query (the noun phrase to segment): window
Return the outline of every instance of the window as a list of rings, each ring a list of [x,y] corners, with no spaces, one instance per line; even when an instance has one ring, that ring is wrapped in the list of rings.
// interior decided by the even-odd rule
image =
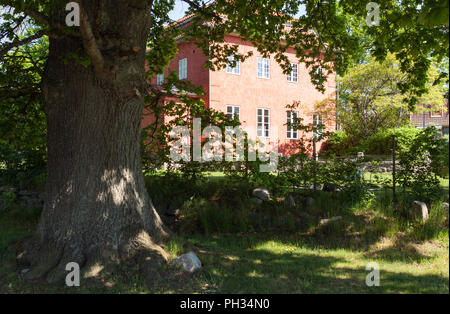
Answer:
[[[326,82],[327,78],[323,68],[319,66],[315,69],[313,71],[312,75],[320,76],[324,76]],[[313,80],[319,82],[319,81],[318,77],[317,79],[315,79]]]
[[[443,136],[448,135],[449,135],[449,127],[447,126],[443,126],[442,129],[442,134]]]
[[[257,110],[257,136],[260,137],[269,137],[270,120],[269,109],[265,109],[259,108]]]
[[[269,79],[270,77],[270,60],[266,58],[262,58],[258,57],[257,74],[258,78],[264,78]]]
[[[290,139],[296,139],[298,138],[298,134],[297,129],[294,124],[297,122],[297,112],[289,111],[287,111],[287,138]]]
[[[238,106],[227,106],[227,117],[231,119],[235,119],[240,120],[240,107]]]
[[[164,74],[158,74],[156,80],[157,87],[158,86],[160,86],[164,84]]]
[[[235,67],[232,67],[231,64],[234,60],[234,56],[229,56],[228,59],[229,63],[227,65],[227,73],[236,74],[240,74],[240,61],[236,61],[236,63]]]
[[[291,63],[292,71],[288,74],[287,75],[287,80],[290,82],[298,82],[298,64],[294,63]]]
[[[179,60],[179,79],[186,79],[187,77],[187,58],[186,58]]]
[[[442,111],[431,111],[430,113],[430,117],[442,117]]]
[[[323,126],[323,124],[322,115],[318,114],[313,114],[313,132],[315,137],[320,136],[322,132]]]
[[[322,75],[324,74],[323,68],[322,67],[318,67],[315,71],[315,73],[319,75],[319,74]]]

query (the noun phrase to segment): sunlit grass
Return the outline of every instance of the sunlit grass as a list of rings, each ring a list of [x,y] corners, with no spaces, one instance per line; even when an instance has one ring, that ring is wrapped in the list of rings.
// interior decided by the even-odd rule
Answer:
[[[343,215],[343,223],[332,228],[323,228],[315,219],[303,230],[287,230],[222,234],[214,233],[207,235],[177,233],[164,247],[171,259],[192,250],[198,255],[203,264],[203,269],[190,277],[169,265],[163,267],[161,279],[149,286],[134,270],[124,267],[112,276],[99,278],[94,281],[83,281],[80,288],[65,287],[62,283],[57,285],[26,284],[21,280],[15,264],[15,249],[18,242],[34,233],[38,217],[32,213],[25,215],[0,215],[0,293],[297,293],[449,293],[449,247],[448,226],[441,224],[445,219],[440,200],[430,204],[430,219],[425,223],[415,224],[399,220],[392,215],[391,193],[377,190],[374,199],[366,202],[356,202],[345,205],[334,199],[332,193],[315,194],[315,207],[310,210],[311,218],[318,218]],[[372,261],[380,264],[380,287],[369,287],[364,283],[367,274],[366,265]],[[222,180],[223,173],[217,172],[208,175],[211,180]]]

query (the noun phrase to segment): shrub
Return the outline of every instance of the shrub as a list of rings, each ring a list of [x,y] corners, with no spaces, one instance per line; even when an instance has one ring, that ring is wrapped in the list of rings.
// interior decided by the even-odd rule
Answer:
[[[249,206],[240,202],[231,207],[229,203],[221,206],[216,202],[209,201],[204,198],[192,198],[183,204],[181,210],[182,222],[179,230],[184,233],[194,233],[198,232],[206,234],[217,233],[232,233],[253,231],[249,219]]]
[[[343,156],[355,153],[356,149],[352,143],[350,138],[345,131],[338,131],[331,134],[328,139],[325,143],[325,146],[320,153],[321,156],[327,156],[332,155]]]
[[[394,135],[396,139],[396,144],[399,149],[404,149],[410,146],[415,138],[421,131],[415,128],[409,127],[404,127],[400,128],[393,128],[385,130],[380,131],[373,135],[367,139],[362,141],[360,148],[363,151],[368,154],[383,155],[387,155],[392,154],[393,138]]]
[[[333,155],[342,156],[353,155],[360,151],[367,153],[365,154],[382,155],[390,155],[392,152],[392,138],[395,134],[397,146],[400,148],[410,146],[413,140],[420,130],[412,127],[402,127],[400,128],[392,128],[380,131],[366,139],[353,139],[348,136],[345,131],[337,131],[331,135],[325,145],[325,147],[321,153],[322,156],[328,156]],[[355,145],[355,143],[359,143],[359,145]]]
[[[439,180],[437,176],[441,173],[443,168],[448,165],[448,159],[444,160],[446,153],[442,151],[449,148],[445,140],[439,137],[435,127],[430,127],[422,131],[418,132],[409,145],[399,147],[398,154],[398,159],[400,164],[400,168],[398,172],[398,177],[404,189],[410,187],[412,195],[419,197],[424,201],[429,202],[439,196],[440,192]]]

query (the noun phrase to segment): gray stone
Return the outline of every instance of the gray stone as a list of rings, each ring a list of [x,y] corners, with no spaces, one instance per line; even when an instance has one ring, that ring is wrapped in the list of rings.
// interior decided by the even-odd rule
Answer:
[[[342,220],[342,217],[340,216],[336,216],[331,218],[325,219],[321,219],[320,221],[320,225],[324,226],[334,222],[337,222]]]
[[[364,152],[358,152],[357,155],[358,158],[363,158],[364,156]]]
[[[412,218],[418,220],[426,221],[427,220],[429,215],[427,205],[423,202],[418,201],[414,201],[412,204],[410,213]]]
[[[449,203],[445,202],[443,204],[442,202],[442,207],[445,213],[445,222],[448,227],[449,219]]]
[[[335,184],[329,182],[325,182],[323,186],[322,190],[326,192],[335,192],[337,187]]]
[[[270,192],[267,188],[261,187],[257,187],[259,188],[254,189],[252,193],[252,195],[262,200],[263,201],[268,201],[270,198]]]
[[[191,273],[193,273],[198,270],[201,269],[202,265],[201,262],[193,251],[191,251],[185,254],[184,254],[177,258],[173,260],[171,264],[176,265],[181,265],[184,271]]]
[[[250,198],[250,202],[254,204],[255,205],[261,205],[263,202],[264,201],[260,199],[255,197],[251,197],[253,198]]]
[[[290,194],[289,194],[285,197],[284,204],[286,208],[293,208],[297,205],[296,204],[294,197]]]
[[[447,218],[449,217],[449,203],[445,202],[443,202],[442,205],[442,207],[444,211]]]
[[[324,185],[325,184],[321,184],[317,183],[315,188],[314,189],[314,184],[311,184],[309,187],[310,190],[322,190]]]

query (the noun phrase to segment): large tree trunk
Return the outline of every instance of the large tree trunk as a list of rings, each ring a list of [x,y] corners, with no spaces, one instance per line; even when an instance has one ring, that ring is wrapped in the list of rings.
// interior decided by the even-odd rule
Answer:
[[[100,78],[93,65],[85,67],[73,60],[67,60],[70,53],[77,52],[81,56],[86,47],[80,39],[50,38],[50,52],[43,83],[48,129],[48,164],[45,206],[35,235],[24,247],[20,260],[32,268],[26,275],[27,280],[46,280],[50,282],[62,279],[66,273],[65,267],[68,262],[77,262],[89,274],[104,267],[138,255],[146,257],[141,260],[154,265],[164,261],[165,256],[158,244],[165,240],[169,234],[154,208],[145,188],[140,159],[141,122],[143,109],[145,45],[149,26],[149,1],[134,1],[133,6],[127,1],[103,1],[103,5],[97,9],[97,1],[87,1],[83,8],[90,20],[95,22],[95,16],[100,12],[98,31],[101,35],[106,63],[105,76]],[[59,21],[63,20],[65,11],[54,14]],[[125,50],[132,50],[132,54],[120,53]]]

